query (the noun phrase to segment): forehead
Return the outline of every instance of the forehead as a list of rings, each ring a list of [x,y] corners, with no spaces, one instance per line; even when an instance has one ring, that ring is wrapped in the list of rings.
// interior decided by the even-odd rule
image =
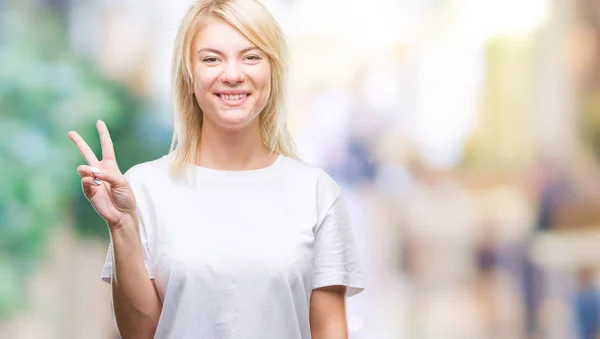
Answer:
[[[237,51],[245,49],[249,47],[256,47],[253,43],[246,38],[242,33],[222,19],[211,17],[204,22],[201,26],[193,41],[193,47],[196,51],[202,48],[211,48],[226,52],[227,51]]]

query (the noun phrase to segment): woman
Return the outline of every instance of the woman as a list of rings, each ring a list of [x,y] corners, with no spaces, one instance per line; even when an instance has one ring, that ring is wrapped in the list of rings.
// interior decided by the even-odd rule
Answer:
[[[97,160],[92,151],[75,131],[68,134],[89,164],[78,168],[84,193],[110,230],[111,240],[102,278],[112,284],[113,306],[118,328],[123,338],[245,338],[254,339],[347,338],[344,298],[362,291],[362,278],[344,199],[338,186],[324,171],[297,160],[283,112],[285,45],[279,26],[263,6],[255,0],[207,0],[194,2],[185,15],[176,39],[173,66],[174,94],[176,113],[174,138],[169,154],[159,159],[136,165],[123,175],[118,168],[108,130],[102,121],[97,124],[102,146],[102,161]]]

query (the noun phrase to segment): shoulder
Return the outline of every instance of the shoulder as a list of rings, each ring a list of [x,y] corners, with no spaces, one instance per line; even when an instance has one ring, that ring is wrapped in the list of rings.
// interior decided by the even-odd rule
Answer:
[[[170,163],[168,154],[160,158],[151,160],[137,164],[128,169],[124,174],[126,178],[132,186],[136,186],[142,184],[148,180],[152,180],[156,181],[158,179],[167,177],[169,172],[169,165]]]
[[[286,157],[285,175],[289,181],[293,181],[298,185],[305,187],[309,187],[314,190],[319,200],[326,202],[333,202],[341,193],[341,189],[337,182],[323,169],[313,164],[304,161]]]
[[[287,175],[292,176],[305,183],[308,181],[324,186],[339,187],[334,179],[323,169],[315,165],[302,160],[294,159],[286,156],[286,163],[285,170]]]

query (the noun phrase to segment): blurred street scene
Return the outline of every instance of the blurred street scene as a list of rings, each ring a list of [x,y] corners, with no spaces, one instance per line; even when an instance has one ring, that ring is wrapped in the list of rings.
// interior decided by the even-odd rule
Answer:
[[[350,339],[600,339],[600,0],[263,0],[287,33],[291,50],[289,101],[290,125],[303,159],[323,168],[341,184],[348,202],[366,277],[366,291],[348,301]],[[76,168],[85,162],[67,137],[67,131],[78,130],[96,151],[100,149],[94,122],[103,118],[110,130],[122,172],[135,164],[160,157],[168,151],[172,125],[169,72],[174,35],[189,0],[0,0],[0,338],[31,339],[110,339],[118,337],[110,310],[110,288],[99,279],[108,241],[108,229],[82,195]]]

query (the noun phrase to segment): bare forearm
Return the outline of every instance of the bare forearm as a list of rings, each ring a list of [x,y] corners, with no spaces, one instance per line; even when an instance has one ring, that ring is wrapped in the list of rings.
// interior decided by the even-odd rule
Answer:
[[[118,227],[111,227],[111,235],[113,246],[112,295],[114,312],[118,328],[122,338],[153,338],[161,311],[161,304],[153,283],[148,274],[145,267],[137,223],[137,219],[131,218]]]

